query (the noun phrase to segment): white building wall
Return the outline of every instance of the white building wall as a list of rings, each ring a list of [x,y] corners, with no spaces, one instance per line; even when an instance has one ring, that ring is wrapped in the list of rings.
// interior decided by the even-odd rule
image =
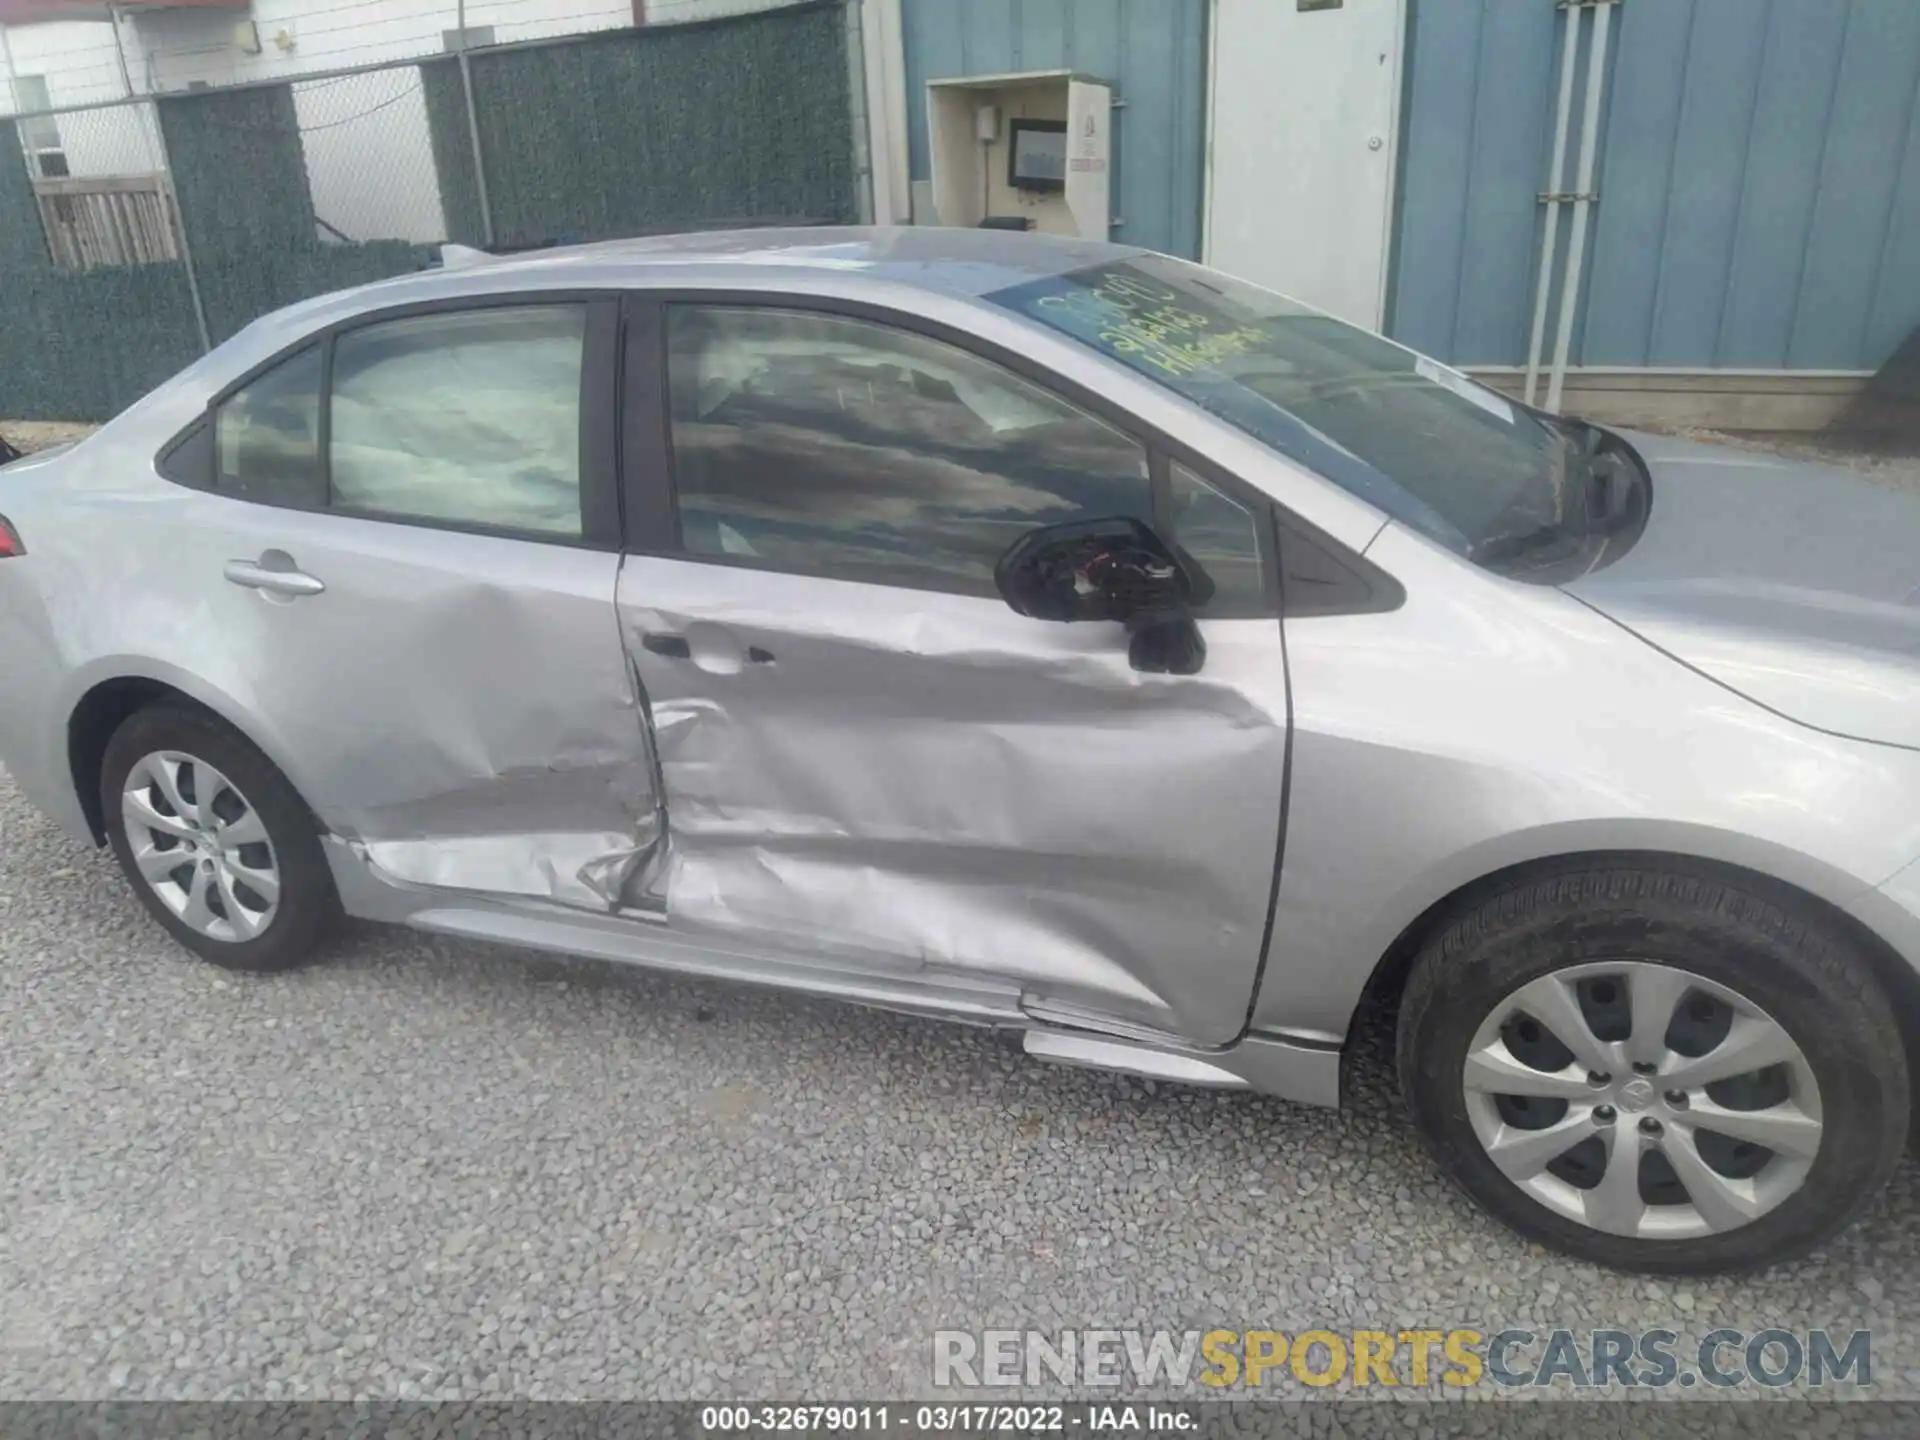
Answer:
[[[0,67],[0,114],[16,115],[27,108],[20,77],[43,78],[53,107],[75,106],[125,98],[127,91],[115,48],[113,25],[103,22],[55,22],[6,28]],[[149,174],[161,169],[149,111],[144,107],[116,107],[56,117],[43,123],[57,133],[70,173],[77,176]]]

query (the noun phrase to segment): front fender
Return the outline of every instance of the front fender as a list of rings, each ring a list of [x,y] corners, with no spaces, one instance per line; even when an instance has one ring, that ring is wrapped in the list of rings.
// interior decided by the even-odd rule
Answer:
[[[1393,613],[1289,621],[1286,639],[1295,717],[1287,828],[1272,935],[1251,1026],[1326,1042],[1342,1038],[1377,966],[1414,921],[1466,885],[1519,865],[1572,855],[1632,851],[1711,861],[1751,871],[1854,913],[1873,889],[1920,855],[1920,752],[1826,735],[1770,713],[1683,666],[1563,593],[1489,577],[1390,528],[1367,554],[1406,588],[1407,604]],[[1887,937],[1910,960],[1920,957],[1920,938]]]

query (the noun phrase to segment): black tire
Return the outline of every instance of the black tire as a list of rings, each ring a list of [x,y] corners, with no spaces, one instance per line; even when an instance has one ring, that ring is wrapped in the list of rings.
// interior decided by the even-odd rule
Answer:
[[[1910,1102],[1907,1058],[1888,998],[1850,936],[1815,908],[1713,868],[1651,868],[1622,863],[1536,876],[1490,897],[1447,922],[1419,953],[1402,999],[1397,1033],[1397,1066],[1404,1099],[1428,1150],[1476,1203],[1515,1230],[1565,1252],[1610,1268],[1672,1275],[1740,1271],[1798,1258],[1849,1226],[1879,1193],[1905,1149]],[[1627,959],[1673,965],[1729,988],[1776,1019],[1800,1048],[1820,1089],[1823,1129],[1811,1169],[1796,1192],[1742,1227],[1689,1239],[1648,1239],[1602,1232],[1548,1207],[1500,1171],[1473,1130],[1462,1078],[1468,1046],[1493,1007],[1529,981],[1576,964]]]
[[[135,713],[118,728],[106,748],[100,775],[102,813],[112,849],[135,894],[166,930],[187,950],[224,969],[252,972],[282,972],[309,961],[335,928],[341,912],[332,876],[321,846],[317,822],[289,781],[261,751],[235,729],[205,711],[164,701]],[[278,909],[262,934],[247,940],[220,940],[192,929],[172,912],[136,868],[122,818],[122,793],[131,770],[142,758],[160,751],[179,751],[202,760],[225,774],[246,795],[268,832],[282,882]]]

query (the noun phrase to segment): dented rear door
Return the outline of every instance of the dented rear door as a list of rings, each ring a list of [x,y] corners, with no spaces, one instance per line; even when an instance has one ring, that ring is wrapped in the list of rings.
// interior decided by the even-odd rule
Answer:
[[[1061,1022],[1141,1027],[1217,1044],[1242,1031],[1258,969],[1274,880],[1286,761],[1286,677],[1256,505],[1243,505],[1155,451],[1123,422],[963,344],[878,319],[763,306],[680,305],[636,327],[629,406],[629,516],[647,553],[629,553],[618,588],[622,630],[649,703],[663,784],[665,837],[646,882],[679,934],[892,972],[960,972],[1005,983],[1032,1014]],[[1225,580],[1202,625],[1210,651],[1202,673],[1179,677],[1134,670],[1121,626],[1053,624],[1017,616],[993,591],[992,561],[1031,527],[1089,515],[1130,514],[1172,528],[1179,511],[1193,522],[1181,535]],[[655,424],[671,443],[650,466],[638,450]],[[636,494],[633,479],[671,471],[673,486]],[[649,352],[667,357],[668,384],[644,375]]]
[[[618,301],[547,296],[405,309],[358,320],[250,379],[212,408],[214,483],[185,500],[169,560],[202,575],[209,643],[235,674],[227,683],[328,830],[356,845],[384,876],[412,884],[610,912],[649,856],[659,833],[653,758],[614,611],[619,552],[614,380]]]
[[[247,553],[278,549],[327,586],[325,593],[272,608],[242,590],[218,597],[224,606],[249,608],[243,623],[262,638],[253,677],[259,701],[309,781],[303,790],[328,830],[360,845],[381,874],[415,884],[608,911],[644,859],[657,831],[651,760],[612,613],[618,556],[490,536],[412,532],[334,516],[301,515],[292,523],[262,524],[256,513],[232,533],[251,533]]]

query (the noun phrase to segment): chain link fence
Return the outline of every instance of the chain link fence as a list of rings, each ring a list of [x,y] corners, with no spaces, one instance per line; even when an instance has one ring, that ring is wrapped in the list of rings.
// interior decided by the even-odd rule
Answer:
[[[515,37],[535,0],[474,0],[443,15],[425,7],[412,17],[410,35],[373,36],[365,44],[412,54],[274,80],[173,88],[192,56],[190,45],[139,49],[127,80],[155,78],[161,93],[34,111],[0,123],[0,415],[37,419],[102,420],[259,315],[303,297],[438,264],[438,245],[450,240],[500,251],[725,225],[845,223],[861,218],[864,169],[857,70],[858,0],[646,0],[642,27],[631,4],[565,16],[573,35]],[[370,4],[307,7],[283,32],[256,21],[259,46],[308,46]]]

